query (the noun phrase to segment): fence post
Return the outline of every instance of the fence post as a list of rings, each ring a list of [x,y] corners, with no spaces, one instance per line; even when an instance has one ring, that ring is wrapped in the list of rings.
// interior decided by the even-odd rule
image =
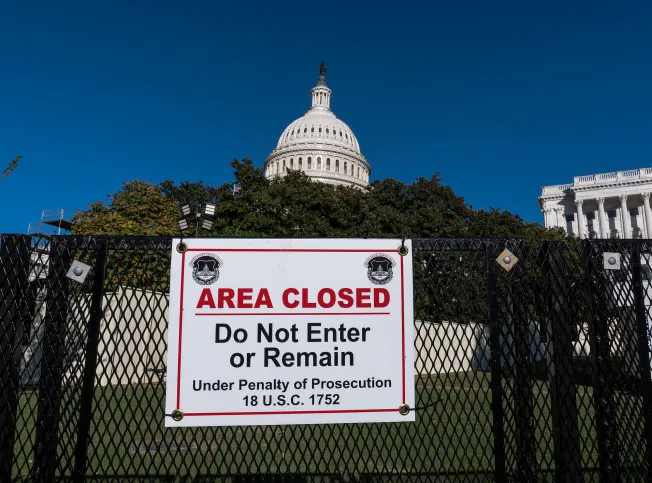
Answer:
[[[104,241],[97,241],[93,283],[91,299],[90,318],[88,327],[85,362],[80,402],[80,413],[77,431],[77,439],[75,451],[75,463],[73,477],[74,482],[85,482],[89,436],[93,410],[93,401],[97,366],[98,348],[103,310],[104,284],[108,247],[108,243]]]
[[[12,475],[17,408],[19,399],[20,369],[20,343],[23,336],[22,326],[24,322],[25,310],[18,307],[27,302],[28,280],[29,276],[30,238],[22,235],[4,235],[0,244],[0,481],[12,481]]]
[[[497,288],[496,255],[493,243],[487,242],[485,246],[485,260],[487,275],[487,294],[488,322],[490,330],[491,378],[494,448],[494,457],[495,479],[496,483],[503,483],[507,481],[506,469],[504,423],[502,380],[501,355],[502,351],[501,339],[502,325],[498,317],[497,300]]]
[[[572,332],[567,311],[570,305],[568,280],[571,275],[566,268],[563,256],[565,247],[564,242],[544,242],[545,257],[544,262],[544,273],[548,287],[548,336],[547,351],[549,359],[549,375],[552,406],[552,416],[555,460],[556,482],[570,482],[582,481],[576,395],[577,393],[574,378]]]
[[[647,315],[645,303],[642,279],[641,258],[641,242],[633,242],[631,253],[631,261],[636,317],[636,333],[638,345],[638,358],[641,381],[641,390],[643,401],[642,410],[645,417],[644,428],[646,440],[647,481],[652,481],[652,382],[648,341]]]
[[[587,320],[589,332],[590,356],[592,371],[592,382],[599,464],[599,472],[600,482],[604,483],[614,481],[619,481],[619,460],[616,447],[617,436],[616,419],[616,410],[612,396],[612,388],[608,379],[610,349],[609,345],[608,322],[609,304],[603,306],[604,300],[611,300],[612,293],[605,296],[604,289],[609,287],[599,283],[600,279],[607,281],[601,276],[602,270],[598,264],[601,254],[596,244],[587,240],[583,242],[583,265],[588,278],[585,291],[587,303]]]
[[[509,274],[509,280],[511,323],[514,335],[513,343],[514,353],[514,372],[515,390],[514,399],[515,435],[517,446],[517,466],[516,471],[517,481],[531,482],[535,481],[537,469],[536,450],[536,441],[534,427],[533,384],[532,358],[530,341],[531,337],[528,317],[527,298],[523,296],[525,281],[524,261],[516,265]]]
[[[63,397],[62,389],[69,299],[69,282],[66,274],[70,265],[71,255],[69,246],[65,239],[56,238],[51,243],[49,257],[49,271],[46,281],[47,290],[41,366],[38,401],[38,413],[32,473],[34,481],[38,483],[48,483],[54,480],[58,460],[58,450],[60,415],[60,409]]]

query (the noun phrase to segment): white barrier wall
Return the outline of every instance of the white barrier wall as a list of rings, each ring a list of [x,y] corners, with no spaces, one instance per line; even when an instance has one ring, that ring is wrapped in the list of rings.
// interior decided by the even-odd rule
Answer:
[[[105,294],[103,304],[103,315],[100,327],[100,340],[98,345],[97,384],[102,385],[146,384],[163,382],[166,352],[168,296],[161,293],[129,288],[119,288],[116,292]],[[70,299],[68,315],[68,334],[66,341],[64,367],[65,367],[64,382],[74,384],[80,380],[85,362],[86,332],[90,317],[90,294],[79,294]],[[40,296],[37,300],[37,314],[31,327],[30,344],[25,348],[21,372],[21,382],[24,386],[37,384],[40,379],[43,334],[46,306]]]
[[[104,313],[101,323],[101,332],[98,350],[97,383],[102,386],[111,385],[146,384],[163,382],[165,374],[168,306],[168,294],[129,288],[121,288],[117,291],[105,295],[103,305]],[[490,365],[489,329],[484,323],[429,322],[417,320],[415,324],[415,375],[426,374],[488,370]],[[70,330],[66,345],[66,380],[72,384],[80,380],[85,360],[85,330],[89,320],[89,307],[90,297],[77,297],[71,302],[68,317]],[[33,321],[30,343],[24,350],[21,382],[25,385],[37,384],[40,378],[41,347],[43,334],[43,319],[47,310],[41,299],[37,304],[37,315]],[[545,347],[540,338],[538,323],[531,321],[529,329],[532,336],[530,349],[533,360],[542,360],[545,355]],[[587,338],[588,328],[583,326],[574,350],[578,356],[590,356],[590,350]],[[619,329],[610,325],[612,353],[616,354],[622,351]],[[511,343],[506,323],[500,341]]]
[[[473,370],[483,363],[484,359],[488,360],[489,354],[487,345],[483,335],[483,324],[460,324],[453,322],[430,323],[430,322],[415,321],[415,359],[416,363],[415,374],[424,374],[458,372],[465,372]]]
[[[104,315],[101,328],[101,335],[98,352],[97,381],[99,385],[121,385],[137,383],[153,383],[162,382],[166,360],[168,295],[160,293],[127,288],[105,296]],[[161,371],[158,375],[155,370]]]
[[[481,323],[473,323],[461,324],[454,322],[429,322],[416,320],[415,325],[415,357],[416,363],[415,374],[426,374],[473,371],[485,371],[490,369],[490,362],[491,354],[489,338],[490,334],[488,325]],[[537,322],[531,322],[529,326],[530,340],[530,353],[533,361],[537,361],[543,359],[545,355],[545,346],[541,340]],[[510,354],[511,340],[507,324],[504,324],[500,339],[504,352],[503,366],[505,361],[512,362],[512,358]]]

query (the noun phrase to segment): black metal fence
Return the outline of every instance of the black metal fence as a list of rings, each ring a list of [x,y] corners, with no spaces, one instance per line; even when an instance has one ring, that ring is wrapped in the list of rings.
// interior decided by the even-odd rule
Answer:
[[[531,247],[519,240],[451,239],[416,239],[414,245],[416,423],[165,429],[163,425],[169,264],[172,240],[168,238],[56,237],[50,240],[6,234],[0,244],[0,480],[45,482],[70,480],[213,481],[652,481],[652,397],[650,341],[652,241],[646,240],[605,240],[550,242]],[[74,259],[92,267],[82,283],[70,278]]]

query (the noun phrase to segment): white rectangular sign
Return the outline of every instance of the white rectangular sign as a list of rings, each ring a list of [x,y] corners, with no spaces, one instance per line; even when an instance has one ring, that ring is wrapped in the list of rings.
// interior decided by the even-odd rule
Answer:
[[[394,239],[182,239],[188,250],[180,254],[177,248],[181,240],[173,239],[169,317],[165,426],[223,426],[414,421],[413,340],[413,283],[411,242],[405,239],[406,255],[398,253],[403,241]]]

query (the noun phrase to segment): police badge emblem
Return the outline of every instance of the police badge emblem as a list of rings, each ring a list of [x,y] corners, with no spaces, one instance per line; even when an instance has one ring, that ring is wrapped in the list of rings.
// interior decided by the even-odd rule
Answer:
[[[193,269],[192,274],[194,280],[201,285],[210,285],[217,281],[220,274],[219,269],[223,264],[222,260],[218,257],[209,253],[201,253],[191,260],[190,265]]]
[[[396,263],[392,258],[385,254],[375,254],[365,260],[365,267],[367,267],[367,274],[368,278],[373,284],[380,285],[384,285],[390,282],[393,277],[393,268]]]

